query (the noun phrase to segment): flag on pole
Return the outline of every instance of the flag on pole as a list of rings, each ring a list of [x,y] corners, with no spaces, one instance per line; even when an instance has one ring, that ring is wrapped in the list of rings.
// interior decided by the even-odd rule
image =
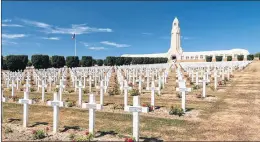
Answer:
[[[72,39],[75,39],[75,32],[72,37]]]

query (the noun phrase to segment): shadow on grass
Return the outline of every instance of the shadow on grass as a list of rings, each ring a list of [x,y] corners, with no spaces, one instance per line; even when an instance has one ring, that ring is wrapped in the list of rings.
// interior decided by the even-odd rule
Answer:
[[[21,121],[21,119],[9,118],[8,120],[8,124],[9,123],[16,121]]]
[[[50,123],[44,122],[34,122],[36,123],[28,127],[34,127],[40,125],[48,125]]]
[[[113,131],[96,131],[100,134],[97,136],[96,137],[96,138],[101,137],[107,135],[113,135],[114,136],[118,134],[119,133],[117,133]]]
[[[186,108],[186,112],[192,111],[192,110],[196,108]]]
[[[64,126],[64,130],[60,131],[63,132],[65,132],[69,130],[70,129],[76,130],[80,130],[80,127],[78,126]]]
[[[162,142],[164,141],[157,138],[152,137],[150,138],[144,137],[140,137],[140,139],[143,139],[143,142]]]
[[[217,97],[214,95],[208,95],[205,97]]]

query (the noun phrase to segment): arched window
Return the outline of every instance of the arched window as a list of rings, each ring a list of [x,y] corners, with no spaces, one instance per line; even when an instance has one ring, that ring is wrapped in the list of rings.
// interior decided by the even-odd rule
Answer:
[[[196,54],[195,59],[198,60],[198,55],[197,56]]]
[[[186,60],[189,60],[189,56],[186,56]]]
[[[203,55],[200,55],[200,59],[203,59]]]

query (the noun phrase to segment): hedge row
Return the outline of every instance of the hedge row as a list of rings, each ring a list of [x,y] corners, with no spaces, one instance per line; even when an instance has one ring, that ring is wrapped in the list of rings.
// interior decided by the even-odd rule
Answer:
[[[237,58],[238,61],[243,61],[244,59],[244,55],[238,55]],[[247,56],[247,60],[254,60],[254,55],[252,54],[248,55]],[[206,62],[212,62],[212,56],[206,56]],[[216,56],[216,61],[218,62],[223,60],[223,56]],[[232,61],[232,56],[227,56],[227,61]]]
[[[121,65],[139,64],[150,64],[163,63],[167,63],[168,59],[169,58],[157,58],[141,57],[119,57],[109,56],[105,59],[104,64],[108,66]]]

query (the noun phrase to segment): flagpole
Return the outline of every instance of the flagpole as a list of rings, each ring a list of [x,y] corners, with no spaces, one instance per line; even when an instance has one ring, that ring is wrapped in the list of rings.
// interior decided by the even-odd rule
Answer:
[[[75,57],[76,55],[76,34],[75,36]]]

